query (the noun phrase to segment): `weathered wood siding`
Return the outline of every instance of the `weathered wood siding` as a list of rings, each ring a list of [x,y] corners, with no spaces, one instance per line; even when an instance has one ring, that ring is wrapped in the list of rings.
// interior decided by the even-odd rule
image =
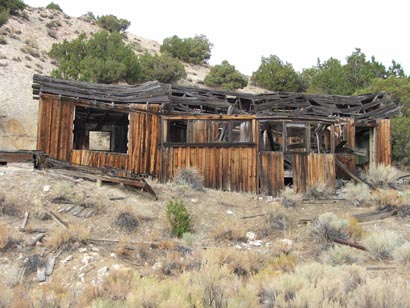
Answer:
[[[339,135],[343,134],[343,138],[338,138],[337,143],[343,140],[347,141],[346,145],[351,146],[349,147],[356,148],[355,135],[355,124],[353,118],[346,118],[342,120],[346,123],[343,127],[338,126],[339,131],[336,131]],[[355,160],[355,155],[351,154],[336,154],[336,158],[344,164],[352,173],[356,173]],[[337,165],[336,168],[337,177],[340,178],[350,179]],[[340,132],[340,127],[342,130]]]
[[[128,155],[126,154],[114,153],[97,151],[81,150],[72,150],[71,157],[71,162],[75,164],[84,165],[94,167],[101,167],[108,166],[120,169],[128,169]]]
[[[70,157],[72,145],[72,131],[73,127],[74,105],[70,102],[62,102],[58,96],[44,95],[40,98],[39,105],[39,114],[37,140],[37,150],[47,153],[50,157],[62,160],[70,160]]]
[[[129,163],[127,169],[139,174],[148,174],[157,176],[159,172],[159,161],[160,125],[160,119],[158,115],[132,112],[130,116],[129,136],[128,145]],[[158,108],[160,107],[156,105],[144,105],[151,110]]]
[[[280,191],[284,189],[284,154],[281,152],[260,152],[259,155],[260,162],[259,181],[260,189],[260,193],[267,195],[277,195]]]
[[[163,172],[162,180],[167,181],[173,179],[181,168],[196,168],[204,177],[204,183],[206,187],[223,190],[232,191],[256,192],[256,146],[248,147],[231,147],[211,146],[207,147],[195,146],[170,146],[164,148],[162,164]]]
[[[390,123],[390,119],[378,119],[377,122],[377,126],[375,132],[375,163],[380,164],[391,165],[391,154],[392,156],[391,147],[391,138]]]
[[[293,183],[295,191],[304,193],[317,186],[326,186],[331,191],[335,191],[336,184],[335,171],[335,155],[331,154],[301,153],[295,153],[293,156]]]

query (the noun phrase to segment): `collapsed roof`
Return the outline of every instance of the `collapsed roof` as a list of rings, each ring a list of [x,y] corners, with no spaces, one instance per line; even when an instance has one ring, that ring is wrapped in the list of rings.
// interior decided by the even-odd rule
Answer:
[[[301,93],[279,92],[272,92],[264,94],[249,94],[183,86],[172,84],[165,84],[154,81],[147,82],[139,85],[110,85],[58,79],[45,76],[33,75],[33,94],[36,99],[42,94],[52,94],[67,98],[92,101],[95,107],[110,104],[114,105],[145,104],[162,104],[162,113],[167,114],[254,114],[258,117],[314,118],[316,119],[333,117],[350,117],[359,120],[371,120],[379,118],[389,118],[398,113],[398,107],[387,93],[370,93],[357,96],[317,95]]]

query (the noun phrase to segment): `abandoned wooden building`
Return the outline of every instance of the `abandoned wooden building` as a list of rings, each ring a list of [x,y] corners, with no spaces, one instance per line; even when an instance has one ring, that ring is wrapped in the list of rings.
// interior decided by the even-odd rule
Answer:
[[[385,93],[369,94],[354,97],[292,93],[247,94],[221,91],[150,82],[135,86],[121,85],[104,85],[62,80],[37,75],[33,76],[33,95],[39,102],[37,149],[53,158],[77,164],[95,167],[109,166],[139,174],[155,177],[161,182],[172,180],[180,168],[196,168],[203,176],[206,187],[223,190],[251,192],[274,195],[291,183],[296,191],[304,192],[321,184],[334,191],[336,178],[356,173],[357,167],[373,163],[390,165],[391,161],[390,117],[397,113],[397,107]]]

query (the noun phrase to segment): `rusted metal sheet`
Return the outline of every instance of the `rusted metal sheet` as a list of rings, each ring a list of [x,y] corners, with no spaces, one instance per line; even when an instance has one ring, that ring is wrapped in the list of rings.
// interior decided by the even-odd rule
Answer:
[[[375,132],[375,163],[380,164],[391,165],[391,140],[390,123],[390,119],[377,119],[377,126]]]
[[[284,156],[282,152],[262,152],[259,154],[260,164],[259,180],[260,186],[260,191],[262,194],[273,195],[277,195],[280,191],[284,189]]]

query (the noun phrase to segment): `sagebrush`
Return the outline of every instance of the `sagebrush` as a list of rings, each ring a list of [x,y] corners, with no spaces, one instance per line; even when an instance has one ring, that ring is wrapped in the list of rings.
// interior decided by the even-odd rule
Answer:
[[[189,213],[183,201],[181,200],[177,200],[173,201],[168,201],[166,208],[166,215],[169,223],[171,227],[171,231],[174,236],[181,237],[185,233],[189,231],[191,222],[191,218]]]

